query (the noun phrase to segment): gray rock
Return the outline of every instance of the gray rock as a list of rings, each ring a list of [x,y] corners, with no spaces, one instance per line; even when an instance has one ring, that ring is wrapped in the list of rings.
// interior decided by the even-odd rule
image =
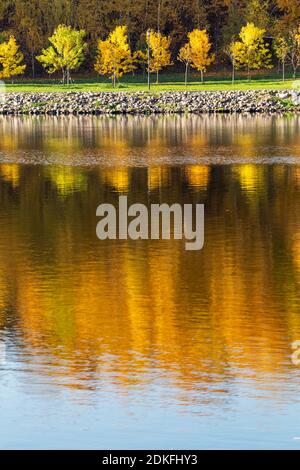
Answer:
[[[41,92],[33,93],[6,93],[5,102],[0,104],[0,114],[35,114],[39,115],[46,114],[54,115],[83,114],[144,114],[159,113],[168,114],[189,112],[194,113],[277,113],[284,112],[286,108],[283,101],[290,98],[295,106],[294,112],[300,103],[300,91],[294,90],[277,91],[273,90],[267,91],[263,90],[233,91],[202,91],[164,92],[153,94],[142,92],[129,93],[125,92],[73,92],[59,93],[55,92],[45,93]]]

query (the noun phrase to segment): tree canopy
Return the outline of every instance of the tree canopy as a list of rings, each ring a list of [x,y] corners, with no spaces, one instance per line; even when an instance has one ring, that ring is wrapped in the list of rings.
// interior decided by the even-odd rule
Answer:
[[[18,45],[14,36],[11,36],[8,41],[4,42],[0,44],[0,78],[2,79],[13,78],[14,76],[21,75],[25,72],[26,66],[23,62],[24,56],[19,50],[19,45]]]
[[[106,40],[99,40],[98,45],[98,53],[95,68],[97,72],[103,75],[107,75],[111,78],[114,85],[116,84],[116,80],[123,76],[126,73],[135,69],[134,60],[128,43],[127,30],[127,26],[117,26],[114,31],[110,34]]]
[[[84,41],[85,31],[81,30],[78,31],[69,26],[59,25],[49,39],[50,45],[47,49],[43,49],[42,54],[36,58],[45,68],[51,75],[53,73],[60,69],[63,74],[63,82],[69,83],[70,79],[70,71],[78,68],[84,60],[84,53],[87,46]]]
[[[58,69],[62,70],[65,80],[69,81],[70,71],[83,64],[83,53],[85,57],[83,68],[90,71],[94,68],[95,58],[99,52],[99,41],[106,41],[109,35],[119,26],[126,27],[127,40],[130,51],[141,51],[137,58],[143,63],[147,41],[147,30],[153,31],[170,42],[156,57],[152,54],[151,70],[156,71],[159,67],[171,62],[171,58],[178,58],[179,52],[186,43],[188,33],[195,30],[206,31],[211,45],[210,56],[215,53],[216,65],[222,64],[231,57],[223,51],[230,43],[243,42],[239,36],[242,27],[252,23],[259,29],[264,31],[264,38],[271,38],[271,43],[279,34],[284,38],[292,36],[291,43],[295,37],[294,32],[298,29],[300,21],[300,0],[185,0],[181,2],[173,0],[53,0],[0,0],[0,35],[7,42],[10,36],[14,36],[24,55],[24,62],[27,66],[26,72],[34,75],[37,71],[42,73],[42,65],[50,74]],[[58,65],[59,46],[51,43],[53,33],[59,25],[64,25],[72,31],[77,31],[77,38],[83,47],[76,58],[74,65]],[[297,42],[294,41],[293,53],[287,55],[287,61],[294,64],[293,68],[297,71],[298,63]],[[78,35],[84,31],[87,33],[84,39]],[[51,44],[47,49],[48,37]]]

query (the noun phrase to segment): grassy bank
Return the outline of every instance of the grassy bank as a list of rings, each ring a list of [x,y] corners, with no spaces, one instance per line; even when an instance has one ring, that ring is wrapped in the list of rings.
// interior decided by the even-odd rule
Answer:
[[[152,83],[151,88],[151,92],[170,91],[179,91],[212,90],[210,91],[223,90],[274,89],[287,89],[292,87],[294,79],[289,78],[284,82],[277,76],[271,76],[264,78],[260,76],[254,77],[249,81],[245,78],[238,78],[232,86],[231,79],[212,76],[206,77],[205,81],[202,85],[198,76],[192,75],[186,89],[182,74],[161,74],[159,84]],[[105,91],[147,91],[147,78],[140,75],[133,77],[124,77],[117,87],[113,88],[111,84],[107,79],[101,78],[75,78],[74,82],[68,86],[63,86],[60,82],[59,78],[46,80],[42,79],[31,80],[29,79],[17,79],[14,84],[6,83],[6,92],[44,92],[79,91],[77,92],[92,91],[96,92]],[[156,77],[152,76],[153,83]]]

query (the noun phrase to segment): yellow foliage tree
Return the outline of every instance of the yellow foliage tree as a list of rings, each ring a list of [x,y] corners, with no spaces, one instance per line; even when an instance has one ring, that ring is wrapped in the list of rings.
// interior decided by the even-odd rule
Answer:
[[[293,69],[293,76],[296,77],[297,71],[299,67],[300,63],[300,27],[299,25],[298,29],[293,30],[290,34],[289,37],[290,49],[288,55],[289,56],[289,60]]]
[[[19,47],[14,36],[10,36],[9,40],[0,44],[0,63],[2,68],[0,71],[0,78],[6,79],[7,78],[12,78],[12,80],[14,76],[20,75],[24,73],[26,69],[26,65],[22,65],[24,58],[23,54],[19,51]]]
[[[63,82],[69,84],[71,79],[70,71],[78,69],[84,60],[87,45],[84,41],[85,31],[73,29],[72,27],[61,24],[55,30],[53,34],[49,39],[50,45],[47,49],[43,49],[42,54],[36,58],[51,75],[58,70],[62,70]]]
[[[204,74],[206,71],[208,66],[215,61],[215,55],[213,54],[210,55],[211,45],[208,35],[206,30],[195,29],[188,34],[189,43],[191,54],[191,63],[192,67],[200,71],[201,75],[201,80],[203,83]]]
[[[171,42],[171,38],[163,35],[159,32],[153,31],[155,30],[150,30],[147,35],[147,44],[150,51],[150,59],[149,68],[150,72],[156,72],[157,76],[157,82],[158,84],[159,71],[164,67],[172,64],[171,59],[170,46]]]
[[[231,42],[231,43],[226,46],[225,45],[224,52],[228,57],[231,63],[232,67],[232,84],[234,84],[235,78],[235,73],[236,63],[235,56],[236,58],[235,49],[235,42]]]
[[[186,43],[185,45],[180,48],[178,56],[177,59],[185,64],[185,85],[187,88],[188,74],[188,70],[191,63],[192,58],[192,54],[191,47],[189,43]]]
[[[138,67],[142,67],[143,71],[144,73],[147,67],[147,57],[148,59],[147,51],[145,51],[142,49],[138,49],[133,55],[134,62]]]
[[[110,34],[106,40],[99,40],[98,45],[98,52],[95,69],[100,75],[108,75],[112,80],[114,88],[117,82],[116,81],[126,73],[132,71],[136,68],[134,64],[134,58],[132,54],[128,43],[127,28],[126,26],[117,26],[114,31]]]
[[[274,43],[274,47],[275,53],[282,65],[282,78],[284,82],[285,80],[285,66],[288,55],[290,53],[291,49],[291,45],[290,41],[286,38],[282,36],[278,36],[275,40]]]
[[[247,25],[242,28],[239,35],[241,40],[234,42],[231,46],[236,68],[246,68],[248,73],[248,77],[250,80],[250,71],[263,68],[273,68],[271,61],[272,56],[268,47],[265,43],[264,38],[265,30],[257,27],[252,23],[247,23]]]

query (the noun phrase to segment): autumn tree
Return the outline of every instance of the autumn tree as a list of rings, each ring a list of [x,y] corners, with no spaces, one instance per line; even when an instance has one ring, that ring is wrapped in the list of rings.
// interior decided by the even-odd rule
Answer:
[[[13,17],[13,23],[12,28],[15,32],[24,49],[25,55],[25,60],[28,56],[30,62],[32,75],[33,77],[35,76],[36,60],[36,55],[42,48],[45,43],[45,41],[48,36],[44,19],[47,12],[45,0],[30,0],[25,2],[21,0],[15,0],[15,7]]]
[[[141,42],[139,42],[137,46],[137,50],[136,50],[133,55],[134,63],[138,66],[136,67],[141,67],[143,71],[143,73],[144,75],[147,68],[148,55],[147,50],[147,45]]]
[[[135,69],[133,54],[132,54],[128,43],[127,28],[126,26],[117,26],[113,32],[109,34],[108,38],[105,40],[99,40],[98,45],[98,53],[95,65],[95,69],[99,74],[108,75],[112,80],[114,88],[117,80],[127,73]]]
[[[276,19],[278,24],[277,25],[278,30],[282,32],[288,33],[294,30],[298,27],[300,16],[300,4],[299,0],[276,0],[276,6],[279,11],[279,15]]]
[[[178,60],[184,63],[185,65],[185,85],[187,88],[188,74],[188,70],[191,63],[192,58],[192,54],[191,47],[189,43],[187,43],[179,49]]]
[[[274,50],[276,55],[278,59],[282,65],[282,80],[285,81],[285,66],[287,59],[288,56],[291,51],[291,41],[285,37],[281,36],[277,36],[279,37],[275,38],[274,45]]]
[[[227,12],[226,19],[224,23],[222,31],[223,43],[223,48],[225,44],[225,46],[237,38],[240,31],[242,27],[245,23],[245,0],[228,0],[227,5]]]
[[[205,30],[194,29],[192,32],[188,33],[188,36],[191,55],[191,66],[201,72],[201,80],[203,83],[204,75],[208,66],[212,64],[215,59],[215,54],[210,54],[211,48],[212,46],[209,39],[207,31]]]
[[[232,50],[236,68],[246,68],[248,75],[249,80],[250,78],[250,71],[263,68],[272,68],[271,60],[272,56],[269,49],[264,40],[265,30],[257,27],[252,23],[247,23],[247,25],[243,27],[239,35],[241,41],[235,41],[232,45]]]
[[[157,84],[159,77],[159,72],[162,68],[166,66],[171,65],[171,54],[170,50],[171,38],[151,29],[147,35],[147,44],[149,48],[150,52],[150,72],[156,72],[157,76]]]
[[[247,23],[254,23],[258,28],[263,29],[272,37],[276,37],[278,32],[285,37],[298,28],[300,16],[300,0],[209,0],[185,0],[181,3],[176,0],[117,0],[105,2],[104,0],[46,0],[0,0],[0,24],[2,32],[9,36],[13,34],[18,43],[22,45],[24,59],[34,76],[36,65],[36,57],[45,45],[47,39],[59,24],[65,24],[77,29],[86,31],[85,42],[89,45],[85,52],[87,66],[93,64],[99,38],[104,40],[119,23],[127,26],[128,43],[131,50],[139,49],[138,43],[145,37],[145,31],[151,29],[171,38],[170,50],[171,54],[176,54],[185,41],[186,32],[195,28],[206,29],[213,44],[218,60],[226,44],[236,41],[243,25]],[[288,56],[286,64],[292,60]],[[295,53],[293,63],[297,62]]]
[[[236,52],[235,50],[236,46],[236,42],[232,41],[231,43],[226,46],[225,46],[224,50],[225,56],[226,54],[229,59],[232,67],[232,84],[234,83],[235,79],[236,60]]]
[[[254,23],[258,28],[267,30],[271,25],[272,20],[269,11],[271,0],[247,0],[244,12],[244,16],[245,20],[249,23]]]
[[[84,60],[85,56],[85,52],[87,45],[84,41],[85,34],[86,34],[84,30],[76,30],[69,26],[59,25],[55,30],[53,35],[49,39],[50,45],[47,49],[43,49],[42,54],[36,58],[50,74],[60,70],[62,71],[63,79],[63,83],[70,84],[70,71],[78,69]]]
[[[288,53],[288,58],[293,70],[293,75],[295,79],[300,63],[300,26],[296,29],[290,33],[289,37],[290,41],[290,49]]]
[[[24,57],[23,53],[19,49],[19,45],[18,45],[14,36],[10,36],[9,40],[0,44],[0,63],[1,67],[0,74],[0,78],[6,79],[7,78],[13,78],[14,76],[21,75],[25,72],[27,66],[23,64]]]

